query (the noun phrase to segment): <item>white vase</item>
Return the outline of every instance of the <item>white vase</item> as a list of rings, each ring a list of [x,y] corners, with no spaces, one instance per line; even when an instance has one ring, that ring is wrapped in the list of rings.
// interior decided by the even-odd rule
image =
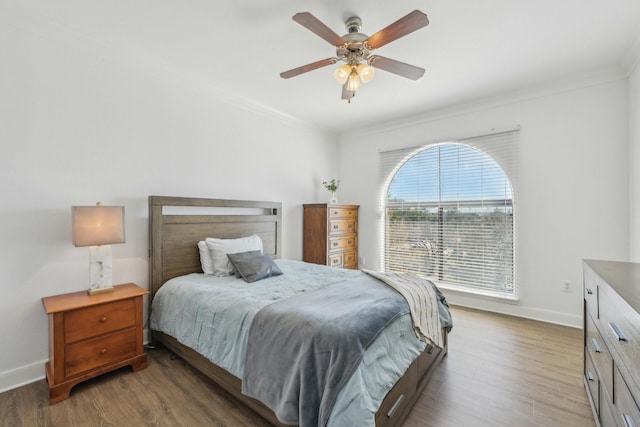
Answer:
[[[330,200],[329,201],[330,204],[337,204],[338,202],[337,196],[337,192],[332,192],[332,196]]]

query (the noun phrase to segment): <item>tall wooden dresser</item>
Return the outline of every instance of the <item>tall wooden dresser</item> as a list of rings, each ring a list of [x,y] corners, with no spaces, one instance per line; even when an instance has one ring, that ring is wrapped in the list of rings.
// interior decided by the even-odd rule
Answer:
[[[358,205],[326,204],[306,204],[302,206],[304,211],[303,254],[303,260],[307,262],[345,268],[358,269]]]
[[[585,260],[583,264],[584,280],[584,342],[585,346],[584,365],[584,382],[598,426],[640,427],[640,264],[620,262]]]

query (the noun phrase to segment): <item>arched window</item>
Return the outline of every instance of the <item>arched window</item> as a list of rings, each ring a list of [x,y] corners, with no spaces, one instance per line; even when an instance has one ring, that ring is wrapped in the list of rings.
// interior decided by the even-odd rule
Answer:
[[[384,200],[384,239],[383,270],[411,272],[428,277],[442,287],[508,298],[516,298],[514,247],[514,209],[512,185],[506,173],[496,160],[481,150],[463,143],[442,143],[415,150],[397,163],[387,182]]]

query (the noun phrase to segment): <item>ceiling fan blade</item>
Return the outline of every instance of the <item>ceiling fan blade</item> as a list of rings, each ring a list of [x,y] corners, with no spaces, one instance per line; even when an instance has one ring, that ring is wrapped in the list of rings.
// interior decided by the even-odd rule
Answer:
[[[396,74],[400,76],[414,80],[417,80],[424,75],[425,70],[422,68],[384,57],[373,55],[368,59],[368,64],[376,68],[384,70],[388,72]]]
[[[347,88],[347,83],[346,83],[342,85],[342,90],[341,99],[351,101],[349,100],[355,96],[355,92],[353,91],[348,91]]]
[[[287,79],[322,67],[334,64],[338,61],[337,58],[328,58],[308,64],[280,73],[280,76],[285,79]]]
[[[423,27],[429,24],[429,22],[426,14],[418,10],[414,10],[414,11],[386,27],[368,38],[366,45],[372,49],[376,49]]]
[[[334,46],[340,46],[346,43],[345,39],[337,34],[309,12],[301,12],[303,13],[298,13],[292,17],[293,20],[306,28],[322,38]]]

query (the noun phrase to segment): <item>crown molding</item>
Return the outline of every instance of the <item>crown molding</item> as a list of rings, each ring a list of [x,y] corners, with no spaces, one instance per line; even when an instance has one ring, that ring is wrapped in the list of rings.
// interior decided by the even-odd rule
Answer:
[[[565,79],[552,81],[545,84],[528,87],[520,90],[504,92],[493,96],[479,98],[471,101],[460,103],[455,103],[439,108],[426,110],[416,114],[399,119],[338,134],[339,142],[346,141],[355,136],[360,138],[375,134],[390,132],[405,128],[465,115],[485,110],[528,101],[535,99],[573,91],[626,79],[628,75],[626,71],[619,67],[611,67],[604,69]]]

